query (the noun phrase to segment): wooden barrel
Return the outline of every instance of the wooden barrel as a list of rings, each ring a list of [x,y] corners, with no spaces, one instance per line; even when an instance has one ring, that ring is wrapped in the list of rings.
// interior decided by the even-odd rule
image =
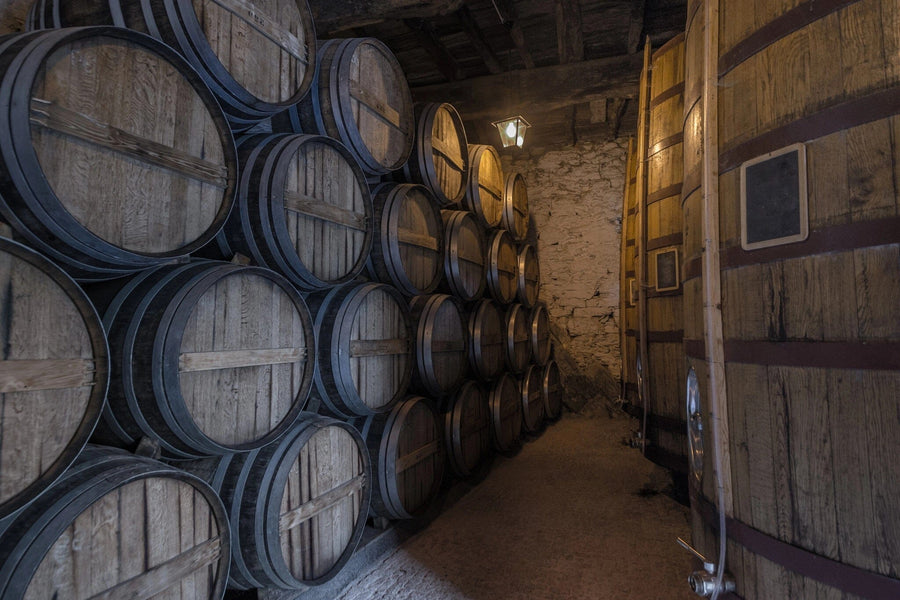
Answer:
[[[0,170],[0,213],[22,239],[79,279],[110,279],[186,255],[209,241],[222,226],[232,206],[238,169],[233,140],[217,101],[186,61],[159,41],[124,29],[96,27],[43,32],[6,37],[0,44],[0,73],[17,84],[0,89],[0,104],[7,107],[4,117],[11,125],[0,130]]]
[[[378,186],[373,190],[375,213],[375,240],[369,262],[369,271],[377,279],[384,283],[390,283],[406,296],[413,296],[431,293],[437,287],[443,272],[443,220],[432,194],[423,185],[386,183]]]
[[[513,304],[508,307],[504,317],[504,346],[506,366],[510,372],[517,375],[523,373],[531,360],[531,323],[528,312],[521,304]]]
[[[90,445],[60,480],[8,522],[0,537],[0,596],[6,599],[43,598],[170,598],[222,599],[225,591],[231,542],[227,518],[221,501],[206,483],[178,469],[118,450]]]
[[[636,373],[637,347],[636,338],[638,327],[636,274],[635,267],[635,253],[637,181],[638,165],[636,144],[633,137],[629,141],[626,168],[626,178],[624,195],[621,234],[622,238],[620,268],[620,349],[622,364],[621,376],[622,380],[622,396],[626,409],[634,409],[640,406]],[[633,414],[639,414],[632,410],[628,410]]]
[[[543,368],[541,389],[545,415],[547,419],[555,420],[561,417],[563,406],[563,395],[564,391],[562,385],[560,372],[557,364],[554,360],[550,360]]]
[[[373,482],[372,511],[377,515],[391,519],[408,519],[423,514],[439,490],[443,477],[446,458],[441,423],[426,399],[419,396],[412,396],[397,404],[390,413],[368,417],[361,429],[373,461]]]
[[[237,204],[222,231],[208,250],[210,257],[230,259],[238,252],[253,259],[255,263],[278,271],[303,290],[317,290],[348,282],[360,273],[370,252],[374,237],[374,210],[365,176],[354,158],[339,141],[323,136],[274,134],[252,136],[242,140],[239,149],[241,173]]]
[[[515,172],[506,175],[505,180],[502,206],[501,227],[510,232],[516,242],[523,242],[528,232],[529,226],[528,194],[525,179],[521,173]]]
[[[487,398],[484,391],[476,381],[465,381],[447,403],[444,418],[444,426],[445,444],[452,473],[460,477],[470,477],[488,456],[491,450],[491,417]]]
[[[470,212],[441,210],[444,226],[444,277],[440,285],[440,289],[457,297],[466,302],[479,298],[482,294],[486,283],[485,246],[486,242],[484,232]]]
[[[270,270],[214,261],[201,261],[149,270],[127,282],[106,307],[103,316],[110,346],[112,371],[108,403],[97,433],[101,442],[133,448],[144,436],[159,442],[165,457],[190,458],[254,449],[279,437],[287,430],[306,403],[315,368],[313,327],[308,307],[289,281]],[[95,299],[101,292],[92,290]]]
[[[415,388],[421,390],[431,398],[441,398],[452,392],[460,383],[467,371],[467,351],[466,328],[460,302],[449,295],[437,294],[429,296],[417,296],[411,300],[410,308],[415,334],[414,341],[416,366],[413,372],[412,384]]]
[[[499,155],[492,145],[468,145],[469,171],[466,194],[464,200],[464,207],[475,215],[484,226],[491,228],[500,227],[503,214],[504,180],[502,168]]]
[[[60,269],[34,251],[5,238],[0,238],[0,316],[4,355],[0,365],[0,462],[0,520],[29,502],[62,474],[85,445],[101,414],[109,380],[108,347],[100,320],[94,308],[80,288]]]
[[[545,366],[550,359],[552,345],[550,339],[550,331],[549,314],[545,304],[539,302],[531,311],[528,319],[530,324],[529,335],[529,341],[531,348],[531,355],[534,363],[541,366]]]
[[[484,299],[476,303],[469,314],[468,325],[468,348],[469,363],[472,370],[482,381],[491,381],[502,371],[505,364],[505,331],[504,316],[498,305],[489,299]]]
[[[298,104],[273,120],[273,127],[284,130],[325,135],[340,140],[356,157],[364,171],[372,175],[382,175],[403,167],[411,153],[416,133],[415,115],[409,87],[399,62],[387,46],[375,38],[329,39],[318,48],[316,77],[308,95]]]
[[[509,304],[515,300],[518,287],[518,258],[515,244],[508,232],[502,229],[498,229],[489,234],[487,243],[486,270],[486,286],[492,297],[501,304]]]
[[[702,3],[692,3],[688,48],[707,35],[713,38],[712,57],[689,52],[701,62],[688,62],[688,89],[701,80],[703,60],[717,64],[716,98],[703,97],[706,107],[687,102],[686,131],[693,139],[685,148],[711,148],[702,136],[717,133],[718,152],[703,156],[719,180],[699,178],[685,189],[685,346],[696,380],[691,423],[702,422],[703,456],[696,455],[693,531],[698,550],[716,557],[718,510],[725,510],[728,545],[726,566],[736,579],[736,593],[743,598],[900,598],[900,521],[897,510],[900,487],[896,457],[900,449],[900,333],[896,312],[900,288],[900,222],[897,218],[900,104],[900,74],[898,70],[900,7],[895,0],[788,4],[772,1],[757,3],[753,10],[737,0],[719,2],[719,20],[705,23]],[[716,500],[711,427],[720,426],[721,476],[730,492],[721,506]],[[702,172],[701,162],[687,162],[685,173]],[[709,307],[721,306],[719,331]],[[702,120],[703,109],[718,117],[715,122]],[[719,202],[704,207],[705,195]]]
[[[316,39],[310,8],[305,0],[278,0],[263,4],[250,4],[235,0],[216,2],[180,2],[173,0],[151,3],[134,0],[38,0],[32,8],[30,20],[34,29],[90,25],[114,25],[150,34],[174,48],[189,61],[216,95],[235,129],[243,129],[298,102],[310,87],[315,69]]]
[[[406,393],[414,363],[412,352],[413,336],[406,299],[395,289],[385,284],[371,283],[353,283],[325,292],[312,293],[307,299],[314,313],[318,344],[318,368],[316,372],[314,394],[328,410],[341,417],[364,416],[389,411]]]
[[[647,157],[646,162],[646,197],[642,201],[643,224],[640,231],[643,269],[642,284],[645,288],[644,302],[638,306],[639,315],[646,323],[647,339],[638,341],[646,347],[647,362],[642,364],[647,392],[643,407],[646,412],[645,457],[680,473],[687,473],[686,426],[682,401],[685,375],[683,344],[683,309],[680,271],[683,252],[681,204],[683,161],[682,140],[684,93],[684,35],[679,35],[655,51],[651,60]]]
[[[519,386],[515,379],[507,373],[503,373],[491,387],[489,395],[489,405],[491,413],[492,437],[495,449],[499,452],[509,454],[518,450],[523,423],[522,404]]]
[[[231,528],[232,545],[229,587],[238,589],[271,588],[298,590],[326,582],[339,573],[355,549],[363,533],[371,494],[371,470],[369,454],[359,432],[352,425],[305,411],[288,433],[274,443],[249,453],[238,453],[214,459],[186,462],[185,468],[207,480],[224,501]]]
[[[523,431],[530,433],[537,433],[544,424],[545,410],[543,392],[543,368],[537,365],[530,365],[527,369],[519,382],[523,419]]]
[[[465,195],[469,168],[468,148],[464,126],[461,118],[453,106],[446,103],[415,104],[416,126],[416,135],[412,152],[402,171],[407,181],[423,184],[431,191],[441,206],[451,206],[458,205]]]
[[[520,248],[517,255],[517,284],[516,297],[518,301],[528,308],[532,308],[538,300],[540,289],[540,271],[536,247],[530,244],[523,244]]]

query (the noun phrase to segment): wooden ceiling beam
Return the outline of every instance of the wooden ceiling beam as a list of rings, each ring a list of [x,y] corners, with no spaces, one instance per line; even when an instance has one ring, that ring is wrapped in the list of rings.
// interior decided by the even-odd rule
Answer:
[[[431,57],[440,72],[450,81],[457,81],[465,78],[465,73],[440,40],[433,26],[423,19],[403,19],[404,24],[417,36],[422,47]]]
[[[628,34],[627,47],[627,53],[632,54],[637,52],[641,42],[644,25],[644,20],[646,0],[636,0],[632,8]]]
[[[466,0],[315,0],[309,3],[317,31],[320,36],[395,19],[410,18],[426,19],[454,13],[464,4]]]
[[[452,103],[465,119],[497,119],[520,113],[528,120],[528,113],[538,113],[607,98],[636,98],[642,62],[640,55],[635,54],[522,70],[517,70],[445,84],[432,85],[411,88],[414,98],[419,101]]]
[[[497,57],[489,45],[482,31],[474,19],[468,6],[463,5],[456,14],[457,17],[472,46],[479,54],[490,73],[495,74],[501,73],[503,70]]]
[[[556,23],[559,63],[566,63],[578,62],[584,60],[585,53],[584,49],[583,30],[579,0],[556,0]]]
[[[535,69],[535,63],[527,47],[524,34],[518,22],[517,14],[513,3],[509,0],[493,0],[497,3],[495,5],[501,13],[500,18],[501,22],[506,28],[526,68],[531,69]]]

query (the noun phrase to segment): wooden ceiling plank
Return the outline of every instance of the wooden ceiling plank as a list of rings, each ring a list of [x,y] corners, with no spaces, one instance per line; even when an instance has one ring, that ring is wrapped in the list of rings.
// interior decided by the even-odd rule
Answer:
[[[468,6],[463,6],[456,14],[462,27],[471,43],[472,46],[478,53],[491,74],[496,74],[503,72],[501,65],[496,55],[489,45],[482,31],[474,19]]]
[[[631,17],[629,26],[627,46],[627,53],[632,54],[637,52],[642,38],[641,38],[644,27],[644,20],[646,0],[636,0],[632,9]]]
[[[465,73],[440,40],[433,26],[423,19],[403,19],[404,24],[418,37],[423,49],[427,52],[446,79],[453,81],[465,79]]]
[[[501,21],[509,32],[510,37],[518,52],[526,68],[531,69],[535,69],[535,62],[526,44],[524,34],[518,22],[514,3],[509,0],[494,0],[501,14]]]
[[[585,54],[582,19],[580,5],[578,0],[556,0],[556,21],[559,63],[569,63],[583,61]]]
[[[450,101],[465,119],[496,119],[518,113],[528,118],[528,114],[568,107],[577,104],[610,98],[636,98],[642,57],[635,54],[509,72],[472,78],[450,84],[439,84],[412,88],[413,97],[418,101],[435,102]]]

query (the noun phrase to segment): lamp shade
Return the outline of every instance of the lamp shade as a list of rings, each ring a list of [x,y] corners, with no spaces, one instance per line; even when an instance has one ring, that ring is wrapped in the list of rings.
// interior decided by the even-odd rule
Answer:
[[[491,123],[498,129],[503,147],[516,146],[520,148],[523,146],[526,129],[531,126],[520,114],[516,116],[510,117]]]

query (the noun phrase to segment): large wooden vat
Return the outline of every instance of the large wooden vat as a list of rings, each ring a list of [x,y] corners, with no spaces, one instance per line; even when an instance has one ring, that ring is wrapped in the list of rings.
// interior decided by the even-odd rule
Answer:
[[[900,521],[896,499],[900,496],[900,472],[895,458],[900,450],[900,363],[897,300],[900,295],[900,223],[897,219],[900,109],[899,29],[900,7],[894,0],[844,2],[758,3],[752,8],[736,0],[722,0],[708,21],[704,2],[690,3],[688,29],[684,210],[685,244],[685,345],[689,365],[697,374],[698,420],[702,419],[705,452],[697,465],[693,503],[694,544],[709,557],[717,556],[717,509],[726,512],[727,568],[736,578],[736,595],[747,600],[778,598],[900,598]],[[717,503],[711,428],[718,427],[723,499]],[[746,162],[796,144],[792,152],[773,157],[774,172],[741,167]],[[769,186],[780,201],[763,208],[755,202],[761,182]],[[758,241],[758,223],[779,225],[765,231],[767,247],[743,248]],[[704,60],[715,68],[713,86],[701,87]],[[741,205],[741,182],[748,183],[746,218]],[[803,210],[802,176],[807,180],[808,209]],[[703,49],[704,28],[713,42],[706,54]],[[808,220],[806,240],[801,225],[804,211]]]
[[[489,299],[483,299],[473,306],[469,314],[468,325],[469,362],[473,372],[482,380],[489,381],[494,379],[503,369],[505,362],[505,329],[504,316],[497,304]]]
[[[273,120],[273,127],[299,132],[316,133],[338,139],[355,155],[363,169],[369,174],[379,176],[401,168],[410,156],[416,132],[414,109],[408,85],[400,64],[387,46],[375,38],[330,39],[320,45],[317,55],[317,75],[309,92],[301,102]]]
[[[642,268],[639,282],[645,289],[638,307],[638,318],[644,321],[645,339],[638,338],[642,348],[642,374],[646,388],[643,409],[646,413],[643,444],[645,455],[651,460],[681,473],[687,473],[687,449],[682,399],[684,378],[682,289],[679,273],[682,255],[682,238],[681,200],[683,164],[682,136],[684,93],[684,35],[679,35],[652,53],[647,125],[648,145],[646,151],[646,196],[637,198],[642,216],[640,231],[641,241],[639,258]]]
[[[418,396],[412,396],[397,404],[389,414],[370,416],[360,428],[361,432],[367,443],[373,464],[373,486],[372,509],[376,515],[393,519],[407,519],[420,515],[426,510],[440,488],[443,476],[446,458],[441,422],[427,400]]]
[[[622,364],[622,397],[626,407],[639,407],[639,399],[636,367],[637,357],[637,347],[636,338],[638,326],[637,315],[637,295],[635,261],[636,210],[638,165],[637,148],[634,138],[630,138],[628,148],[621,232],[622,236],[620,270],[620,348]]]
[[[277,270],[303,290],[315,290],[345,283],[360,273],[370,252],[374,237],[374,212],[365,176],[354,158],[339,141],[323,136],[275,134],[250,136],[242,139],[239,148],[241,175],[237,203],[223,230],[204,252],[213,257],[231,259],[235,253],[242,253],[259,265]]]
[[[369,272],[382,282],[391,284],[403,294],[409,296],[428,294],[435,290],[443,273],[444,262],[443,253],[443,222],[441,214],[432,194],[423,185],[384,183],[373,189],[375,213],[375,240],[369,262]]]
[[[404,166],[403,173],[407,181],[424,184],[433,193],[440,206],[454,206],[461,202],[466,192],[469,166],[468,148],[464,126],[461,118],[453,106],[446,103],[429,103],[415,105],[416,123],[416,135],[412,152],[408,161]]]
[[[453,211],[441,210],[444,226],[444,276],[439,288],[467,302],[480,298],[486,284],[486,269],[485,234],[473,215],[467,211]]]
[[[314,314],[318,343],[318,368],[316,372],[314,394],[330,412],[342,417],[364,416],[387,411],[404,396],[410,381],[413,365],[413,336],[406,299],[395,289],[385,284],[369,283],[351,283],[327,292],[313,294],[306,298]]]
[[[306,304],[288,280],[269,270],[214,261],[201,261],[149,270],[128,281],[108,303],[101,301],[103,289],[90,290],[97,302],[106,304],[102,319],[107,331],[112,360],[109,401],[96,435],[105,443],[132,448],[144,437],[157,441],[168,458],[191,458],[249,450],[271,442],[286,431],[306,403],[315,368],[315,345],[312,320]]]
[[[501,229],[497,229],[489,233],[487,242],[486,265],[486,286],[492,298],[502,304],[512,303],[516,297],[518,286],[518,259],[516,247],[508,231]]]
[[[109,380],[109,361],[107,343],[99,317],[84,293],[64,272],[32,250],[5,238],[0,238],[0,334],[5,351],[0,366],[0,517],[5,517],[36,497],[69,466],[87,442],[101,414]]]
[[[416,364],[412,381],[414,387],[421,390],[433,399],[438,399],[450,393],[459,385],[466,373],[468,367],[467,356],[467,329],[461,303],[453,297],[442,293],[429,296],[418,296],[412,299],[410,305],[411,316],[415,330],[414,344]]]
[[[6,523],[0,535],[0,594],[4,599],[49,598],[170,598],[222,599],[228,572],[230,544],[229,525],[221,501],[206,483],[178,469],[119,450],[89,445],[72,467],[48,491]]]
[[[251,452],[186,463],[185,467],[208,481],[224,501],[230,522],[232,545],[229,587],[240,589],[264,588],[301,589],[326,582],[337,574],[349,559],[363,533],[371,492],[371,469],[368,451],[358,431],[348,424],[310,413],[304,413],[292,429],[275,443]]]
[[[121,276],[189,254],[210,240],[223,225],[233,203],[238,168],[233,140],[222,112],[212,94],[183,58],[160,42],[137,32],[107,27],[51,31],[7,37],[0,45],[6,79],[17,83],[3,87],[0,96],[9,126],[0,130],[0,167],[2,171],[0,213],[23,239],[79,279],[107,279]]]
[[[247,4],[236,0],[217,2],[211,0],[146,2],[139,0],[36,0],[29,17],[31,28],[68,27],[86,25],[111,25],[128,28],[153,35],[174,48],[189,61],[216,95],[235,128],[241,129],[284,109],[300,100],[310,87],[315,69],[316,38],[311,14],[306,0],[277,0],[266,3]]]
[[[523,425],[522,404],[519,386],[515,379],[507,373],[503,373],[491,386],[489,394],[489,405],[491,413],[492,437],[495,449],[499,452],[509,454],[518,450],[521,443],[521,434]]]
[[[474,381],[465,381],[447,403],[444,416],[444,429],[446,450],[452,472],[461,477],[467,477],[473,474],[478,467],[491,453],[491,417],[487,398],[482,388]]]
[[[469,175],[467,185],[467,190],[464,200],[464,207],[475,214],[483,225],[490,228],[500,227],[503,211],[504,178],[499,155],[493,146],[476,144],[468,146],[469,164]]]

